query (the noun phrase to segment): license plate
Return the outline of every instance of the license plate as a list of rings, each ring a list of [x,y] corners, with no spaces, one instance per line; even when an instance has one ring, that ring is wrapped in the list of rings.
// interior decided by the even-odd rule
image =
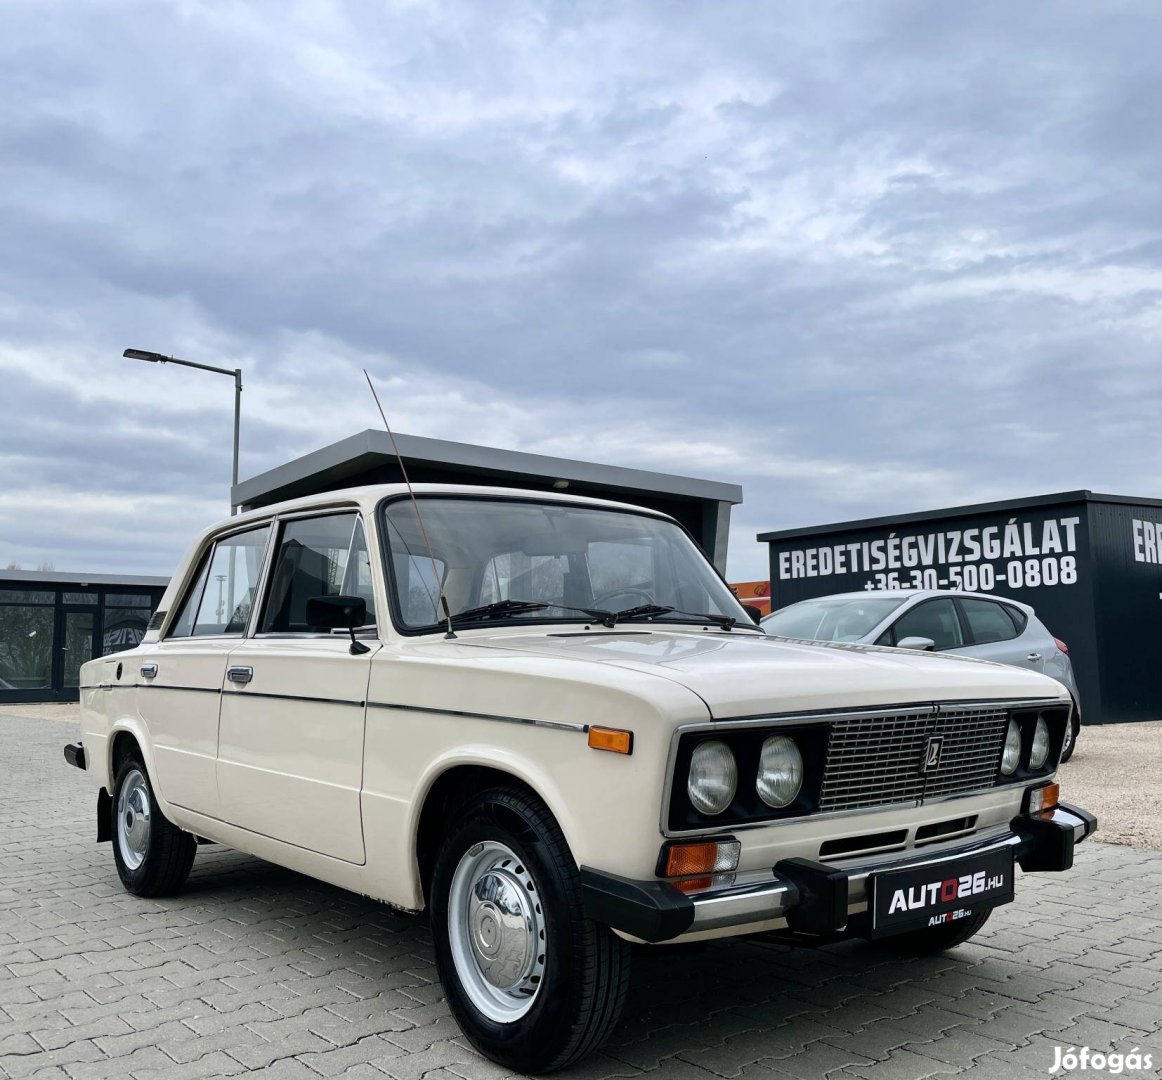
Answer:
[[[1013,900],[1014,861],[1011,849],[1000,850],[932,866],[885,871],[869,876],[870,904],[872,915],[871,937],[877,938],[912,930],[951,923]]]

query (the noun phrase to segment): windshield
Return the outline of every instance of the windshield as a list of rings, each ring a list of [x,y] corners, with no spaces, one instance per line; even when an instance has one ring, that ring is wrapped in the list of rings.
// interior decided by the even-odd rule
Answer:
[[[775,612],[763,620],[762,625],[768,633],[786,637],[815,640],[853,642],[860,641],[886,617],[904,602],[902,598],[861,598],[826,598],[804,601]]]
[[[441,585],[457,625],[543,621],[594,622],[593,611],[622,612],[650,604],[678,610],[646,615],[668,623],[705,623],[704,616],[737,620],[743,627],[755,627],[743,608],[686,533],[674,523],[646,515],[585,506],[517,500],[420,495],[418,499],[435,563],[431,559],[410,498],[391,501],[382,508],[383,531],[390,553],[388,564],[401,627],[413,631],[442,628],[444,616],[438,605]]]

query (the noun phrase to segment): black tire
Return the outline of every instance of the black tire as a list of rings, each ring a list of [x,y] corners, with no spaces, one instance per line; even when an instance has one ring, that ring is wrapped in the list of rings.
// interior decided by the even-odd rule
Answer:
[[[1068,732],[1069,737],[1067,745],[1064,748],[1060,760],[1062,763],[1067,762],[1071,759],[1076,749],[1078,739],[1080,732],[1080,721],[1075,707],[1071,717]]]
[[[178,828],[166,819],[158,806],[146,768],[138,757],[131,755],[120,766],[113,786],[110,829],[115,862],[120,879],[128,892],[141,897],[159,897],[177,892],[188,877],[197,848],[196,837]],[[147,830],[131,834],[130,821],[136,823],[145,797],[148,801]],[[123,840],[121,825],[126,825],[126,832],[140,841],[141,852],[134,852],[128,838]],[[139,800],[135,805],[123,805],[121,797],[124,791],[131,800]]]
[[[518,790],[500,787],[477,795],[449,826],[431,876],[430,910],[437,965],[448,1004],[465,1035],[482,1054],[513,1071],[544,1074],[564,1067],[597,1049],[619,1022],[629,986],[630,947],[608,928],[585,918],[578,870],[556,820],[536,798]],[[490,1017],[476,1004],[457,967],[449,916],[451,895],[461,863],[498,844],[514,853],[519,864],[511,867],[529,884],[525,900],[539,899],[535,916],[542,921],[544,950],[531,981],[536,991],[523,991],[533,1000],[526,1013],[504,1023]],[[461,944],[461,964],[477,963]]]
[[[964,943],[976,934],[986,923],[991,913],[990,908],[967,918],[935,927],[927,927],[883,939],[883,945],[891,951],[914,956],[930,955],[948,950]]]

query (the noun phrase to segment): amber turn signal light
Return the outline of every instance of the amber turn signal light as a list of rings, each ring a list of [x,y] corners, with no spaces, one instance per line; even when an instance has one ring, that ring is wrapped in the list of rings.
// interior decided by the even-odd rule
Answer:
[[[661,877],[676,877],[699,874],[703,875],[737,870],[741,849],[740,841],[732,839],[721,841],[675,843],[668,845],[663,851],[659,871]]]
[[[1051,783],[1038,788],[1032,789],[1028,792],[1028,813],[1032,814],[1049,810],[1057,806],[1059,799],[1059,784]]]
[[[595,749],[604,750],[627,755],[632,754],[633,734],[629,731],[590,726],[588,733],[588,747]]]

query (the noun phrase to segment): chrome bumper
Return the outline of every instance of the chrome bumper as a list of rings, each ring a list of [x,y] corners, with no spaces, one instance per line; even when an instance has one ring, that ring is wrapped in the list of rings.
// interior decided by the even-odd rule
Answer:
[[[660,942],[684,935],[784,920],[791,931],[819,935],[843,933],[851,917],[865,910],[868,875],[884,870],[934,868],[976,855],[1011,849],[1016,862],[1027,872],[1068,870],[1072,865],[1074,845],[1093,834],[1098,824],[1094,815],[1065,803],[1038,815],[1015,817],[1004,832],[932,854],[914,854],[839,867],[798,859],[784,860],[771,869],[716,875],[697,890],[682,891],[666,880],[634,881],[582,867],[581,873],[587,916],[642,941]]]

